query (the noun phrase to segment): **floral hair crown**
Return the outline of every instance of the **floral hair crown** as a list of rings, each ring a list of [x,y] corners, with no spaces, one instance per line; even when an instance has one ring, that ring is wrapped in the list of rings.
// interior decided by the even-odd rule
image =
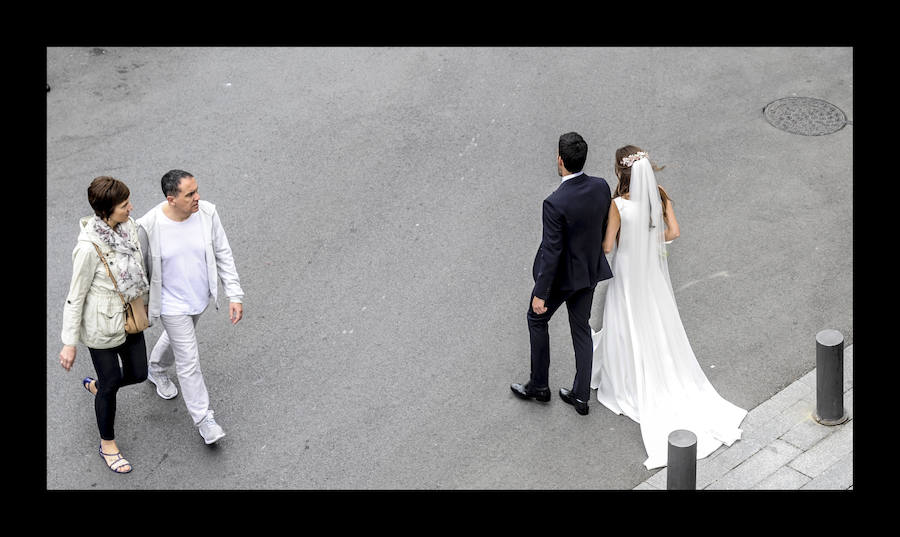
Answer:
[[[633,163],[642,158],[648,157],[648,153],[641,151],[634,154],[626,156],[621,160],[621,164],[626,167],[630,168],[633,164]]]

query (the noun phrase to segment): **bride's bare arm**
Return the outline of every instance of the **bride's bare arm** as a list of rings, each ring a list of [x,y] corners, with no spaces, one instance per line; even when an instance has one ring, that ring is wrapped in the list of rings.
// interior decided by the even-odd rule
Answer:
[[[606,234],[602,244],[604,252],[608,254],[612,251],[616,243],[616,238],[621,224],[620,215],[616,203],[612,202],[609,210]]]
[[[665,241],[671,241],[680,236],[680,229],[674,213],[672,202],[667,196],[666,202],[665,221],[666,228],[665,233]]]

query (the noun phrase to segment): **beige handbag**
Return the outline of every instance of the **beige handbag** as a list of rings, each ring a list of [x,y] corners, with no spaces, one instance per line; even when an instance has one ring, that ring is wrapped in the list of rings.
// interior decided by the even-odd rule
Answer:
[[[132,334],[140,333],[149,326],[149,321],[146,312],[142,296],[138,296],[130,302],[126,303],[122,294],[118,292],[117,283],[110,270],[104,256],[95,242],[93,244],[105,266],[108,274],[114,285],[123,303],[125,314],[125,333]]]

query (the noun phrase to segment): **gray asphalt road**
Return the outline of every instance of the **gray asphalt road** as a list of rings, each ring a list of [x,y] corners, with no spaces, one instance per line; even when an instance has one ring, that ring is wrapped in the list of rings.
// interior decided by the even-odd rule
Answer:
[[[581,417],[555,395],[548,405],[518,401],[508,384],[528,380],[529,354],[525,314],[532,285],[530,265],[540,240],[540,202],[557,186],[556,145],[560,133],[575,130],[590,144],[586,171],[614,182],[613,150],[631,142],[667,168],[657,176],[673,199],[683,234],[670,249],[670,271],[684,325],[703,370],[723,397],[749,410],[815,366],[815,332],[837,328],[852,345],[852,125],[826,136],[800,136],[775,129],[762,115],[768,102],[795,95],[825,99],[853,118],[852,51],[848,48],[192,48],[48,48],[47,57],[47,197],[47,489],[511,489],[628,489],[649,478],[638,425],[592,401],[590,415]],[[136,218],[163,199],[158,179],[174,167],[196,175],[202,198],[216,203],[231,243],[245,293],[245,320],[232,328],[226,310],[207,310],[199,324],[201,359],[216,416],[229,435],[216,446],[205,446],[192,425],[181,398],[162,401],[148,382],[119,392],[117,442],[136,469],[126,477],[112,474],[96,453],[98,437],[92,404],[79,379],[94,372],[87,349],[80,346],[74,369],[67,373],[58,366],[62,307],[68,289],[78,218],[90,214],[85,188],[97,175],[113,175],[130,185]],[[570,386],[575,365],[565,314],[551,321],[551,387]],[[600,284],[591,324],[601,327],[604,284]],[[156,326],[146,333],[150,347],[160,333]]]

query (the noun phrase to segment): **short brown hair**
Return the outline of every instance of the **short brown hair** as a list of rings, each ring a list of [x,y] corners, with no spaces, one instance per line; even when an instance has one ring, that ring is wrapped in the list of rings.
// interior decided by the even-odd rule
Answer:
[[[96,215],[102,219],[107,219],[112,213],[115,206],[127,200],[130,196],[130,192],[127,186],[122,182],[112,177],[106,176],[100,176],[93,180],[87,190],[88,194],[88,200]]]

